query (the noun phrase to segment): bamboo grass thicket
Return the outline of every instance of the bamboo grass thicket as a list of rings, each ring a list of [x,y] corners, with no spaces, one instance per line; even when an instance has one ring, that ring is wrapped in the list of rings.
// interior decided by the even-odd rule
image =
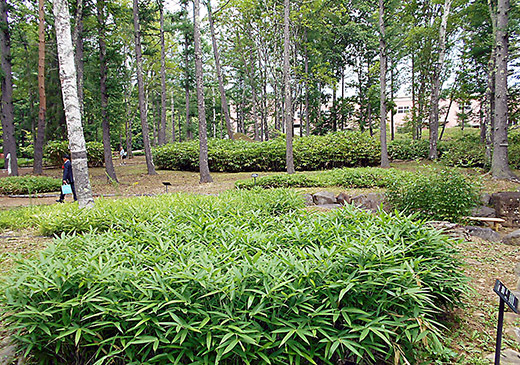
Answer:
[[[399,359],[414,363],[442,350],[442,326],[435,320],[442,309],[457,305],[466,287],[455,243],[445,236],[406,216],[384,214],[377,216],[349,207],[337,212],[319,214],[302,211],[303,202],[293,190],[274,190],[268,191],[232,191],[218,197],[179,195],[100,202],[91,210],[80,210],[71,205],[58,212],[42,209],[33,217],[47,234],[59,236],[53,245],[36,257],[21,261],[4,281],[0,299],[3,317],[23,351],[41,362],[57,360],[67,363],[188,363],[203,364],[268,363],[272,364],[303,363],[332,364],[344,359],[371,363]]]

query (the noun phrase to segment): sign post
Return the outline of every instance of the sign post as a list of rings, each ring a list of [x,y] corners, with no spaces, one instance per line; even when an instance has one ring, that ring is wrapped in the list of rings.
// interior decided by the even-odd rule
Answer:
[[[505,304],[507,303],[509,307],[513,311],[518,314],[518,299],[497,279],[494,286],[494,292],[500,297],[499,312],[497,328],[497,335],[495,357],[495,365],[500,365],[501,342],[502,338],[503,320],[505,308]]]
[[[161,183],[165,186],[166,190],[166,193],[168,193],[168,186],[171,186],[171,183],[166,181]]]

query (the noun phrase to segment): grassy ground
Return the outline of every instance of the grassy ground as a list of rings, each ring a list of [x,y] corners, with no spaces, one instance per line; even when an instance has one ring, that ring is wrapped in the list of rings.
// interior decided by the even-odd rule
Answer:
[[[514,265],[520,262],[520,247],[510,246],[499,243],[490,243],[476,239],[459,245],[466,264],[466,272],[470,280],[471,291],[467,293],[466,306],[455,311],[445,318],[447,329],[446,342],[457,358],[449,363],[468,364],[485,364],[483,357],[494,350],[498,299],[492,290],[495,279],[499,278],[508,288],[515,289],[517,284],[517,278],[514,272]],[[235,180],[250,178],[251,173],[213,173],[214,184],[198,185],[199,175],[193,172],[159,171],[157,176],[147,176],[143,157],[137,157],[121,167],[116,161],[116,171],[120,184],[108,184],[103,168],[90,169],[92,187],[95,194],[123,197],[138,194],[164,194],[163,180],[172,183],[169,192],[181,191],[204,194],[216,194],[234,187]],[[33,255],[50,243],[51,239],[38,236],[34,230],[0,232],[0,273],[5,274],[12,266],[15,260],[11,254],[24,256]],[[520,186],[514,183],[496,181],[481,171],[468,169],[465,172],[482,182],[483,192],[510,191],[518,190]],[[0,207],[7,209],[19,206],[54,203],[55,197],[36,199],[0,197]],[[407,162],[391,164],[396,168],[404,170],[413,171],[436,163],[424,162]],[[504,346],[520,351],[520,347],[511,331],[507,331],[504,338]],[[515,325],[520,327],[520,317],[509,313],[506,318],[507,324],[505,329],[511,328]],[[377,190],[359,189],[347,190],[340,188],[327,188],[326,190],[337,192],[344,191],[352,195]],[[61,169],[45,170],[46,175],[61,178]],[[313,192],[325,189],[299,189],[303,192]],[[31,169],[22,169],[22,174],[29,174]],[[264,175],[273,173],[259,173]]]

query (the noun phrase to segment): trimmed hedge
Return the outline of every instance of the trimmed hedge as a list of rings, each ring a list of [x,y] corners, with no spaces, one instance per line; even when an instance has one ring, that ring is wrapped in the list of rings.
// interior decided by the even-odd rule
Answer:
[[[13,176],[9,177],[0,178],[0,194],[4,195],[19,194],[30,194],[52,192],[60,191],[61,187],[61,180],[49,177],[37,176]]]
[[[374,215],[350,207],[323,215],[294,210],[295,192],[275,191],[233,191],[218,197],[179,195],[104,202],[103,207],[80,211],[77,207],[63,207],[62,224],[77,225],[79,218],[102,215],[107,206],[112,206],[111,230],[96,231],[97,224],[85,235],[63,235],[37,257],[22,260],[3,284],[0,300],[5,322],[22,351],[31,354],[36,362],[115,364],[211,364],[310,363],[335,364],[348,360],[360,363],[388,363],[399,357],[403,363],[416,363],[430,358],[427,353],[442,352],[441,336],[442,326],[435,321],[440,309],[458,304],[466,288],[461,263],[451,239],[402,215]],[[152,207],[150,214],[144,207]]]
[[[304,173],[263,176],[256,179],[256,185],[254,179],[242,180],[235,182],[235,186],[240,189],[251,189],[255,187],[268,188],[287,188],[322,187],[339,186],[347,188],[385,188],[390,186],[396,181],[404,178],[413,173],[394,169],[366,168],[346,168],[342,169],[337,169],[315,173]]]
[[[296,170],[318,170],[342,167],[367,166],[378,165],[380,157],[379,143],[367,134],[356,132],[339,132],[321,136],[313,136],[297,138],[294,141],[294,161]],[[253,142],[210,139],[208,143],[208,154],[210,171],[221,172],[260,171],[284,171],[286,167],[285,154],[286,154],[285,141],[282,137],[264,142]],[[199,167],[199,141],[189,141],[155,148],[153,152],[155,164],[159,169],[197,171]]]
[[[54,166],[59,166],[63,165],[62,155],[66,154],[70,154],[69,148],[68,141],[49,141],[46,145],[44,149],[44,155],[50,162]],[[87,154],[88,163],[89,167],[99,167],[104,165],[104,151],[102,142],[90,141],[92,142],[86,142]]]

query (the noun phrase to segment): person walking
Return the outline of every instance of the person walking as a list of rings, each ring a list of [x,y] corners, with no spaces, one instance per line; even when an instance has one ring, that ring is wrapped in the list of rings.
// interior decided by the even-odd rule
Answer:
[[[64,155],[63,158],[64,163],[63,168],[63,170],[64,168],[62,181],[64,185],[70,184],[73,195],[74,201],[77,201],[77,198],[75,189],[73,176],[72,167],[69,155]],[[56,202],[63,203],[65,198],[65,195],[62,190],[60,197]]]
[[[125,158],[126,160],[127,154],[124,149],[122,145],[120,147],[120,165],[125,165],[125,160],[124,162]]]

